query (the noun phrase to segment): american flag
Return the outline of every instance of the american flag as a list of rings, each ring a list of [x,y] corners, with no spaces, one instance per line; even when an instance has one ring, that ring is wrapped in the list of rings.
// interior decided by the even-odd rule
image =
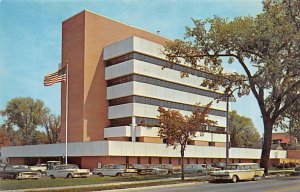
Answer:
[[[54,84],[59,82],[66,81],[67,75],[67,67],[65,67],[55,72],[45,76],[44,79],[44,86],[50,86]]]

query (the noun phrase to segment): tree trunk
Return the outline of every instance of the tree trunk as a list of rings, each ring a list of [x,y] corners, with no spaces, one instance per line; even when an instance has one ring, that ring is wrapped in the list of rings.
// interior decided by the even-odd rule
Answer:
[[[184,181],[184,150],[182,146],[181,149],[181,180]]]
[[[268,172],[268,163],[270,156],[271,146],[272,140],[272,136],[273,124],[270,122],[264,122],[264,138],[262,150],[261,157],[260,165],[265,169],[265,174],[269,173]]]

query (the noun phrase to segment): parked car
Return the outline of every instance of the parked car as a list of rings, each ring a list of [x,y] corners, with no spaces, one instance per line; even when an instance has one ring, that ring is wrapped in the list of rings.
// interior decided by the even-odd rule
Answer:
[[[35,166],[30,166],[30,169],[36,171],[38,171],[42,173],[46,173],[47,165],[48,164],[38,164]]]
[[[231,164],[227,166],[224,170],[216,171],[212,172],[211,176],[214,181],[224,180],[228,180],[233,182],[234,183],[240,180],[256,180],[264,176],[264,168],[260,168],[259,164],[255,163],[234,163],[236,164]]]
[[[160,164],[150,164],[146,165],[148,168],[152,169],[153,174],[156,175],[167,175],[168,173],[168,169],[164,168],[161,168]]]
[[[299,176],[300,174],[300,166],[296,166],[295,171],[296,172],[292,172],[291,175],[294,176]]]
[[[181,171],[180,167],[175,167],[171,164],[158,164],[157,166],[159,167],[157,168],[166,169],[168,170],[168,174],[167,172],[168,175],[173,174],[175,174],[181,172]]]
[[[218,168],[222,170],[224,170],[226,166],[226,163],[222,162],[217,162],[212,165],[212,166],[216,168]]]
[[[2,171],[6,165],[7,164],[1,163],[0,164],[0,171]]]
[[[128,165],[122,164],[108,164],[110,165],[105,165],[101,168],[94,168],[93,170],[93,174],[103,177],[101,176],[123,176],[127,174],[136,174],[138,173],[137,168],[136,170],[132,164],[126,164]]]
[[[34,171],[29,168],[29,166],[25,165],[6,165],[2,171],[0,171],[0,179],[20,179],[18,180],[25,179],[37,179],[41,178],[41,173],[37,171]]]
[[[208,173],[213,172],[211,171],[216,171],[221,170],[221,168],[215,167],[214,166],[210,164],[206,164],[206,169]]]
[[[142,164],[133,164],[133,166],[136,170],[137,169],[138,174],[141,175],[149,175],[153,174],[153,169],[149,168],[146,166]]]
[[[53,179],[60,177],[63,178],[88,178],[86,177],[90,176],[90,170],[88,169],[79,169],[79,167],[77,165],[73,164],[59,164],[61,165],[56,165],[53,169],[49,170],[46,170],[47,177],[48,176],[49,176]]]
[[[204,174],[206,171],[206,165],[204,164],[186,164],[185,166],[184,164],[183,172],[186,173],[193,174],[197,173],[200,174]]]

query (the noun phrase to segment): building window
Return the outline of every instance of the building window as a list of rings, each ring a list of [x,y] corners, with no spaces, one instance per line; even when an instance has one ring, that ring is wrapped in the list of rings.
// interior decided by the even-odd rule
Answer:
[[[196,164],[199,164],[199,161],[197,157],[196,160]]]
[[[195,106],[194,105],[182,104],[180,103],[163,100],[153,98],[149,98],[141,96],[125,96],[127,97],[122,97],[114,99],[109,100],[109,106],[113,106],[125,104],[130,103],[138,103],[151,105],[158,106],[175,109],[189,111],[193,111],[195,110]],[[209,112],[209,114],[219,116],[226,117],[226,112],[224,111],[219,110],[215,109],[211,109]]]
[[[163,67],[169,68],[177,71],[184,72],[200,77],[201,77],[209,79],[214,79],[214,76],[201,71],[190,67],[168,62],[164,60],[159,59],[154,57],[144,55],[140,53],[133,52],[125,55],[120,56],[106,61],[105,62],[106,67],[108,67],[114,65],[130,60],[134,59],[146,62],[157,65]]]
[[[181,91],[205,96],[214,98],[218,98],[222,97],[223,94],[199,88],[191,87],[184,85],[155,78],[136,74],[132,74],[128,75],[109,80],[107,82],[107,87],[109,87],[120,84],[133,81],[140,82],[144,83],[167,88]]]
[[[159,127],[160,125],[159,121],[158,119],[142,117],[136,117],[136,122],[138,126],[156,127]],[[110,119],[110,127],[125,126],[130,126],[132,122],[132,118],[130,117],[123,117],[125,118]],[[210,129],[206,130],[206,132],[217,133],[225,133],[225,128],[223,127],[213,126],[209,126],[207,127]],[[212,130],[219,130],[217,131],[210,131]]]
[[[190,164],[190,158],[187,158],[187,164]]]
[[[173,158],[169,157],[169,164],[172,164],[172,159]]]
[[[126,164],[129,164],[129,158],[130,157],[126,156]]]
[[[215,142],[209,142],[209,146],[215,146]]]
[[[110,122],[110,127],[121,126],[130,125],[132,122],[132,118],[130,117],[124,117],[126,118],[111,119]]]
[[[140,156],[138,156],[137,159],[137,164],[140,164]]]
[[[151,157],[148,157],[148,164],[151,164],[152,163],[151,159],[152,161]]]
[[[159,157],[159,164],[162,164],[162,157]]]

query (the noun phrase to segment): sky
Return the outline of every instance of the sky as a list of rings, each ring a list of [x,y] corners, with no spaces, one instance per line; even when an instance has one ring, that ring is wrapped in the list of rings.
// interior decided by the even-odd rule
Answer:
[[[0,0],[0,110],[5,108],[8,101],[13,98],[18,97],[30,97],[43,100],[45,104],[56,114],[60,114],[60,85],[58,84],[48,87],[44,87],[43,82],[44,75],[48,74],[57,70],[57,67],[61,60],[61,41],[62,37],[61,32],[62,21],[78,13],[85,9],[107,17],[154,33],[159,30],[161,35],[171,39],[184,38],[185,26],[191,26],[192,22],[191,18],[200,19],[204,19],[215,16],[215,15],[230,19],[239,16],[254,16],[262,11],[262,5],[261,0]],[[255,98],[251,95],[236,99],[238,100],[231,106],[240,114],[251,118],[261,134],[263,132],[263,125],[261,115]],[[238,64],[231,64],[230,66],[226,66],[229,70],[243,72]]]

